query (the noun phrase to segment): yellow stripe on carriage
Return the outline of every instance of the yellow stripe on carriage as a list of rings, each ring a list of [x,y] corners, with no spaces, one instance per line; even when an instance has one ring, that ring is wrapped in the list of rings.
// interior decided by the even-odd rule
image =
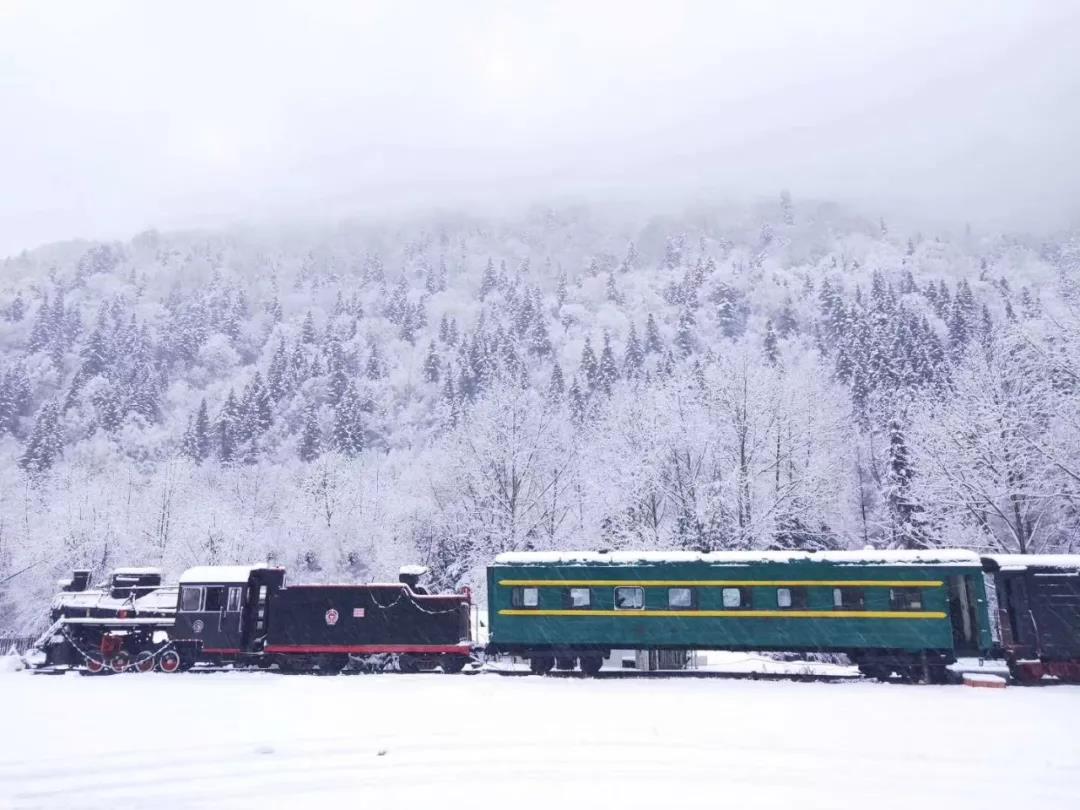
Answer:
[[[559,610],[512,609],[499,609],[499,615],[521,617],[591,617],[706,618],[788,618],[859,619],[925,619],[938,620],[947,618],[947,613],[931,611],[861,611],[839,610],[654,610],[593,610],[583,608]]]
[[[893,580],[821,580],[817,581],[797,580],[548,580],[537,579],[531,580],[505,579],[498,582],[499,586],[510,587],[707,587],[852,587],[929,588],[943,586],[943,581]]]

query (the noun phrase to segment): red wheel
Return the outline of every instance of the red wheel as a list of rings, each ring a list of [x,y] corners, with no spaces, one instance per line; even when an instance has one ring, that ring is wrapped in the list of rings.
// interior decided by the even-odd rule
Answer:
[[[91,674],[99,674],[104,670],[105,666],[103,659],[93,656],[88,656],[86,659],[86,670]]]
[[[172,649],[162,652],[158,659],[158,667],[161,672],[172,674],[180,670],[181,660],[179,653]]]
[[[144,651],[136,657],[133,665],[136,671],[140,673],[147,673],[153,671],[155,663],[153,653],[148,651]]]
[[[112,670],[117,673],[124,673],[132,664],[131,656],[127,653],[123,651],[119,651],[109,660],[109,665]]]

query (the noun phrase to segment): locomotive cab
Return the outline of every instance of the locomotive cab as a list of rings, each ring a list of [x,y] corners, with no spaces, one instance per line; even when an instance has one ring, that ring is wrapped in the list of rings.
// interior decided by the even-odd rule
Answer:
[[[284,569],[259,566],[203,566],[189,569],[180,577],[175,629],[176,639],[191,643],[200,648],[203,654],[214,657],[234,657],[242,653],[256,650],[265,638],[270,613],[269,601],[283,583]]]

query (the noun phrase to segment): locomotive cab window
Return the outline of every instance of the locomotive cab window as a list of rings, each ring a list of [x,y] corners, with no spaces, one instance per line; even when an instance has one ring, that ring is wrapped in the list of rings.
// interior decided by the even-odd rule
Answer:
[[[586,587],[568,588],[566,595],[566,605],[570,608],[586,609],[590,607],[591,599],[591,590]]]
[[[195,612],[200,610],[202,598],[202,588],[186,586],[181,588],[180,611]]]
[[[722,604],[725,609],[731,609],[750,608],[752,604],[751,593],[748,588],[734,587],[722,589]]]
[[[532,587],[517,587],[512,590],[512,605],[516,608],[534,608],[538,607],[538,588]]]
[[[850,587],[839,587],[833,589],[833,604],[835,609],[840,610],[863,610],[865,607],[865,595],[862,589]]]
[[[668,588],[668,607],[674,609],[692,609],[696,608],[696,595],[693,588]]]
[[[644,595],[643,588],[637,587],[622,586],[614,588],[614,602],[615,608],[619,610],[634,609],[643,609],[644,605]]]
[[[241,587],[230,587],[228,593],[227,612],[235,612],[240,610],[241,604]]]
[[[917,611],[923,609],[923,595],[921,590],[912,588],[896,588],[890,590],[890,609],[896,611],[912,610]]]
[[[223,610],[225,605],[225,588],[221,586],[208,586],[206,589],[205,602],[203,612],[219,612]]]
[[[806,587],[777,588],[777,603],[779,608],[784,609],[806,609],[808,602]]]

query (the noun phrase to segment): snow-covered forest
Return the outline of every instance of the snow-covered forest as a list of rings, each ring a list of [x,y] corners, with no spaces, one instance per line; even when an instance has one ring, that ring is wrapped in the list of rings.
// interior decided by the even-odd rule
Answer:
[[[957,546],[1012,551],[1080,551],[1080,240],[975,232],[923,232],[782,194],[778,200],[742,207],[695,207],[675,216],[582,207],[536,208],[525,215],[488,218],[451,214],[334,227],[139,234],[127,243],[60,243],[8,258],[0,270],[0,634],[36,628],[57,578],[76,566],[158,565],[173,575],[191,564],[266,561],[288,566],[294,579],[340,581],[391,577],[403,562],[428,563],[440,585],[482,587],[482,566],[497,552],[513,549],[682,548],[709,549]]]

